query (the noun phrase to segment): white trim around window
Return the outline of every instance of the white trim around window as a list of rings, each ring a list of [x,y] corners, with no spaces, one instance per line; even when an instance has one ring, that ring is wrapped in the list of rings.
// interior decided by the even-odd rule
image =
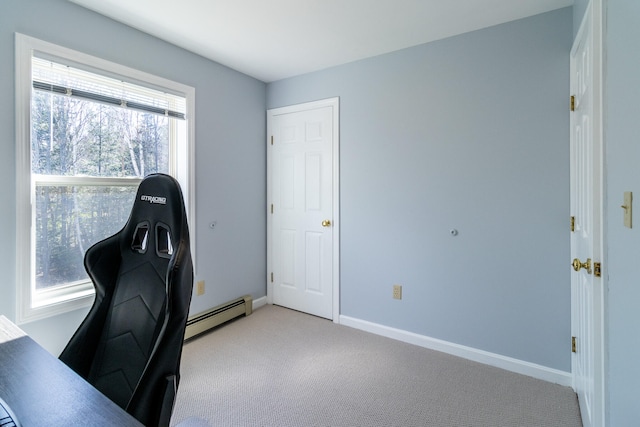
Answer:
[[[16,124],[16,303],[16,323],[24,323],[52,316],[88,306],[92,303],[94,291],[91,282],[76,283],[58,287],[54,290],[35,292],[35,284],[33,279],[35,268],[33,261],[35,254],[31,236],[34,184],[31,174],[31,97],[32,85],[31,60],[34,53],[61,59],[69,63],[78,64],[105,75],[121,77],[132,82],[186,97],[187,125],[187,143],[176,153],[177,169],[171,173],[180,181],[185,199],[190,229],[191,249],[195,259],[195,157],[194,147],[195,135],[195,88],[169,80],[44,41],[23,34],[15,33],[15,92]]]

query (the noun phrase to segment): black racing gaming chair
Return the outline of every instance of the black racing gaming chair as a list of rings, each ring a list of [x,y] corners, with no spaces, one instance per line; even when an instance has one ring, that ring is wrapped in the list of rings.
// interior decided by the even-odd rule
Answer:
[[[109,398],[147,426],[168,426],[179,381],[179,368],[184,334],[192,292],[193,271],[186,214],[181,190],[176,180],[168,175],[154,174],[144,179],[139,186],[129,220],[121,231],[89,248],[84,259],[85,267],[94,284],[96,296],[92,308],[61,354],[60,359]]]

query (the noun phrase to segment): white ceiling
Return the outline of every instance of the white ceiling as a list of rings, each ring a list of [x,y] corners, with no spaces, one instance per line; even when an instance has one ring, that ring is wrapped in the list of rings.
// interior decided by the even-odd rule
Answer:
[[[405,48],[572,5],[575,0],[68,0],[263,81],[269,82]]]

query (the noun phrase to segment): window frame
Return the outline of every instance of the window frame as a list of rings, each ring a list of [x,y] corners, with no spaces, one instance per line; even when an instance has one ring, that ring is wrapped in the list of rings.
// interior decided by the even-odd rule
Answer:
[[[18,324],[34,321],[89,306],[93,303],[94,289],[90,281],[58,286],[54,290],[35,291],[34,270],[35,248],[32,229],[35,186],[31,168],[31,102],[32,84],[31,59],[35,52],[79,65],[91,71],[109,76],[116,76],[136,84],[162,90],[185,97],[187,115],[186,124],[187,140],[185,146],[178,149],[173,143],[170,149],[176,161],[176,171],[169,172],[180,182],[185,200],[191,238],[191,250],[195,257],[195,119],[195,88],[106,60],[22,34],[15,33],[15,91],[16,125],[16,318]],[[135,178],[105,178],[103,182],[120,183],[142,180]],[[55,180],[63,184],[70,184],[78,179],[72,176]]]

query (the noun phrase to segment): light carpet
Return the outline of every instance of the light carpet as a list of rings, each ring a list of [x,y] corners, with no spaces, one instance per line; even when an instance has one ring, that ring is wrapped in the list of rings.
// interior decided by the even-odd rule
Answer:
[[[183,351],[181,371],[182,376],[171,425],[296,427],[311,426],[347,427],[370,426],[417,426],[566,427],[582,425],[576,396],[572,389],[336,324],[330,321],[276,306],[264,306],[251,315],[231,322],[186,343]]]

